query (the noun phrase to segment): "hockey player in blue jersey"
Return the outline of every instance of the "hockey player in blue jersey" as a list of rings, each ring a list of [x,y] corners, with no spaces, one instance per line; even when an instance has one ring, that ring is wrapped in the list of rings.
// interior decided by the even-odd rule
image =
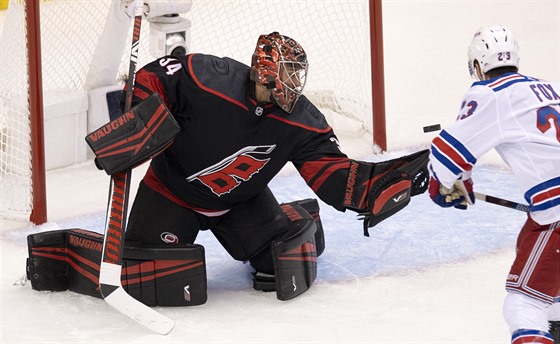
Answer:
[[[547,309],[560,295],[560,84],[519,74],[519,47],[511,31],[502,26],[480,28],[475,34],[468,50],[470,75],[477,80],[463,98],[460,112],[455,123],[441,132],[432,142],[429,168],[431,173],[429,193],[433,201],[440,206],[466,209],[468,205],[474,204],[473,183],[470,178],[471,172],[479,157],[494,148],[511,168],[530,207],[528,217],[518,236],[516,257],[506,281],[507,296],[504,302],[503,313],[512,334],[512,343],[554,343],[547,320]]]

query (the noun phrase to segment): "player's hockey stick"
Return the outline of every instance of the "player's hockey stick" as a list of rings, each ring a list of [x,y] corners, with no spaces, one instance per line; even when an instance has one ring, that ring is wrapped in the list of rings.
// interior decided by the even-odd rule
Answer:
[[[529,212],[529,206],[525,204],[518,203],[513,201],[507,200],[493,196],[483,194],[478,192],[474,192],[475,198],[475,199],[494,204],[513,209],[525,212]]]
[[[127,170],[115,173],[111,177],[105,232],[99,280],[101,294],[106,302],[115,309],[144,326],[160,334],[167,334],[174,328],[174,321],[164,316],[130,296],[124,289],[121,282],[121,275],[124,245],[124,232],[126,228],[127,207],[132,173],[131,168]],[[127,83],[127,90],[125,104],[125,112],[131,109],[132,102],[141,25],[143,10],[143,6],[132,2],[136,6],[130,60],[129,75]]]

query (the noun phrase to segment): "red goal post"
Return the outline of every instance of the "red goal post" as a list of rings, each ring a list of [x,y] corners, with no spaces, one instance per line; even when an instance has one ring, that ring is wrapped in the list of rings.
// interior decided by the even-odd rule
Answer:
[[[87,79],[88,71],[93,68],[104,69],[110,64],[115,65],[114,85],[122,82],[126,77],[129,42],[116,43],[101,38],[110,12],[116,8],[113,0],[68,1],[64,0],[10,0],[7,10],[0,10],[0,180],[2,190],[2,201],[0,205],[0,217],[10,217],[13,213],[26,215],[33,223],[41,224],[47,221],[45,168],[53,158],[48,155],[50,138],[58,134],[41,128],[49,126],[43,112],[52,94],[70,96],[88,94]],[[258,35],[274,31],[290,36],[302,44],[309,57],[310,69],[305,94],[321,109],[338,135],[366,135],[382,150],[387,150],[385,120],[382,7],[382,0],[300,0],[296,1],[248,0],[192,0],[192,8],[180,16],[190,21],[187,45],[189,52],[199,52],[230,57],[249,65]],[[158,57],[150,54],[150,26],[147,22],[143,29],[138,68]],[[101,58],[94,58],[95,50],[104,45],[110,50],[117,50],[123,56],[117,63]],[[147,3],[165,0],[143,0]],[[93,105],[89,102],[87,117]],[[76,137],[76,141],[83,141],[83,137]]]

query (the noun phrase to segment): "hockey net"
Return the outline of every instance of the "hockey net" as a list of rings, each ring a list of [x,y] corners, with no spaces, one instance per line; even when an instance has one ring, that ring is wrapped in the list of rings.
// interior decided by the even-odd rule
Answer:
[[[305,94],[321,109],[338,134],[371,135],[373,126],[372,119],[369,1],[311,0],[286,1],[258,0],[193,0],[191,10],[180,15],[191,21],[190,36],[187,43],[189,52],[199,52],[230,57],[249,65],[258,35],[277,31],[300,42],[308,54],[310,67]],[[2,195],[0,213],[1,217],[26,216],[32,211],[33,203],[31,160],[33,152],[30,145],[30,118],[33,114],[29,107],[29,69],[27,56],[28,38],[25,22],[25,0],[10,0],[7,9],[0,11],[0,185]],[[123,54],[113,83],[122,83],[126,78],[128,56],[130,52],[130,39],[122,46],[111,46],[112,42],[104,42],[101,38],[109,13],[119,7],[109,0],[70,1],[66,0],[40,0],[40,13],[42,72],[42,90],[45,98],[52,94],[71,96],[76,91],[87,91],[88,70],[93,67],[104,68],[109,61],[93,58],[97,44],[107,45]],[[143,21],[138,68],[158,57],[150,54],[150,24]],[[47,146],[50,133],[45,133]]]

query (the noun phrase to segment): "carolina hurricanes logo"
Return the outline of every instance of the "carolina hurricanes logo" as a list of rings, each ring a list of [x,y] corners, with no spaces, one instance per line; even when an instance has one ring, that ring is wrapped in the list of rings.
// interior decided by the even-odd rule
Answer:
[[[174,234],[170,232],[162,232],[160,236],[161,240],[166,243],[176,244],[180,242],[179,241],[178,237]]]
[[[264,146],[249,146],[242,149],[219,162],[209,167],[186,178],[188,182],[198,180],[211,189],[213,193],[219,196],[230,192],[237,187],[244,181],[248,181],[252,176],[260,171],[268,162],[271,158],[259,159],[255,158],[254,155],[268,155],[275,149],[276,145],[266,145]]]

